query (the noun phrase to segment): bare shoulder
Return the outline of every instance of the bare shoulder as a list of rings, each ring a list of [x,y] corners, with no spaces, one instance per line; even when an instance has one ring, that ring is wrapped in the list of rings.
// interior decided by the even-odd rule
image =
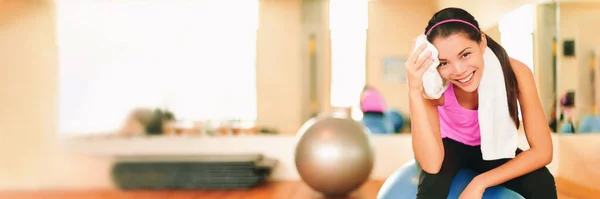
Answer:
[[[519,88],[521,97],[524,95],[537,94],[537,90],[535,81],[533,73],[531,69],[526,65],[522,62],[512,58],[510,58],[510,63],[513,70],[517,79],[517,83]]]
[[[516,76],[518,81],[522,79],[526,79],[525,81],[529,81],[527,79],[533,79],[533,73],[529,67],[527,65],[520,61],[513,58],[510,58],[510,63],[513,70]]]

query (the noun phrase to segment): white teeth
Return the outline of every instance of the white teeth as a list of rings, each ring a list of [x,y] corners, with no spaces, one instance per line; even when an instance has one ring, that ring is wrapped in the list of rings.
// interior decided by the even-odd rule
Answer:
[[[458,81],[462,83],[468,82],[470,80],[472,80],[470,79],[474,76],[474,72],[470,74],[467,78],[459,80]]]

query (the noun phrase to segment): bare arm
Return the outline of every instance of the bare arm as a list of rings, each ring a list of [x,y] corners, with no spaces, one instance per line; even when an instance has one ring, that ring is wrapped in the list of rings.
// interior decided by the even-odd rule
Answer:
[[[439,172],[444,158],[444,150],[440,134],[439,122],[437,106],[438,102],[437,100],[429,100],[422,97],[421,91],[409,91],[409,100],[410,108],[413,150],[417,160],[425,172],[435,174]]]
[[[409,90],[408,94],[409,98],[411,125],[411,133],[413,150],[416,158],[425,172],[434,174],[439,172],[443,161],[444,153],[443,147],[439,130],[439,121],[436,105],[437,100],[428,100],[423,97],[423,92],[422,77],[427,68],[434,62],[431,58],[431,51],[426,52],[425,56],[419,57],[425,49],[426,45],[422,44],[418,48],[409,58],[405,63],[406,67]]]
[[[514,158],[503,165],[477,176],[477,181],[486,187],[495,186],[533,171],[545,166],[552,161],[553,149],[550,131],[545,119],[545,117],[538,95],[532,72],[526,65],[516,60],[511,59],[511,64],[517,78],[520,94],[518,98],[521,108],[525,133],[530,147],[530,149],[521,153]]]

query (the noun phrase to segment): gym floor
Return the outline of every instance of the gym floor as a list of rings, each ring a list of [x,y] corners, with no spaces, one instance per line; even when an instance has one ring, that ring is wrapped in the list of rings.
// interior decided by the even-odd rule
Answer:
[[[283,198],[290,199],[325,199],[313,191],[305,184],[299,181],[278,181],[269,183],[249,190],[221,191],[188,191],[184,190],[162,191],[116,191],[112,190],[100,191],[53,191],[31,192],[0,192],[0,198],[7,199],[100,199],[197,199],[201,199],[205,198],[216,199],[279,199]],[[600,198],[600,190],[594,190],[581,187],[558,178],[557,183],[560,199],[575,199]],[[383,181],[374,180],[366,182],[358,191],[347,197],[349,199],[375,199],[379,189],[382,185]]]

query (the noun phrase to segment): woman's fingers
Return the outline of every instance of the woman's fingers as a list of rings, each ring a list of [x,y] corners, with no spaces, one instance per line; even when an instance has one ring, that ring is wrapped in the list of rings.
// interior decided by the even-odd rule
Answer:
[[[426,46],[426,44],[421,44],[415,52],[413,53],[409,59],[408,61],[407,59],[407,64],[413,64],[417,62],[420,54],[425,50]]]
[[[417,70],[417,71],[421,69],[425,62],[431,59],[430,57],[432,53],[429,50],[425,55],[418,60],[416,61],[415,66],[415,70]]]
[[[434,61],[433,59],[429,58],[428,57],[427,62],[426,60],[418,70],[418,74],[423,74],[429,67]]]

